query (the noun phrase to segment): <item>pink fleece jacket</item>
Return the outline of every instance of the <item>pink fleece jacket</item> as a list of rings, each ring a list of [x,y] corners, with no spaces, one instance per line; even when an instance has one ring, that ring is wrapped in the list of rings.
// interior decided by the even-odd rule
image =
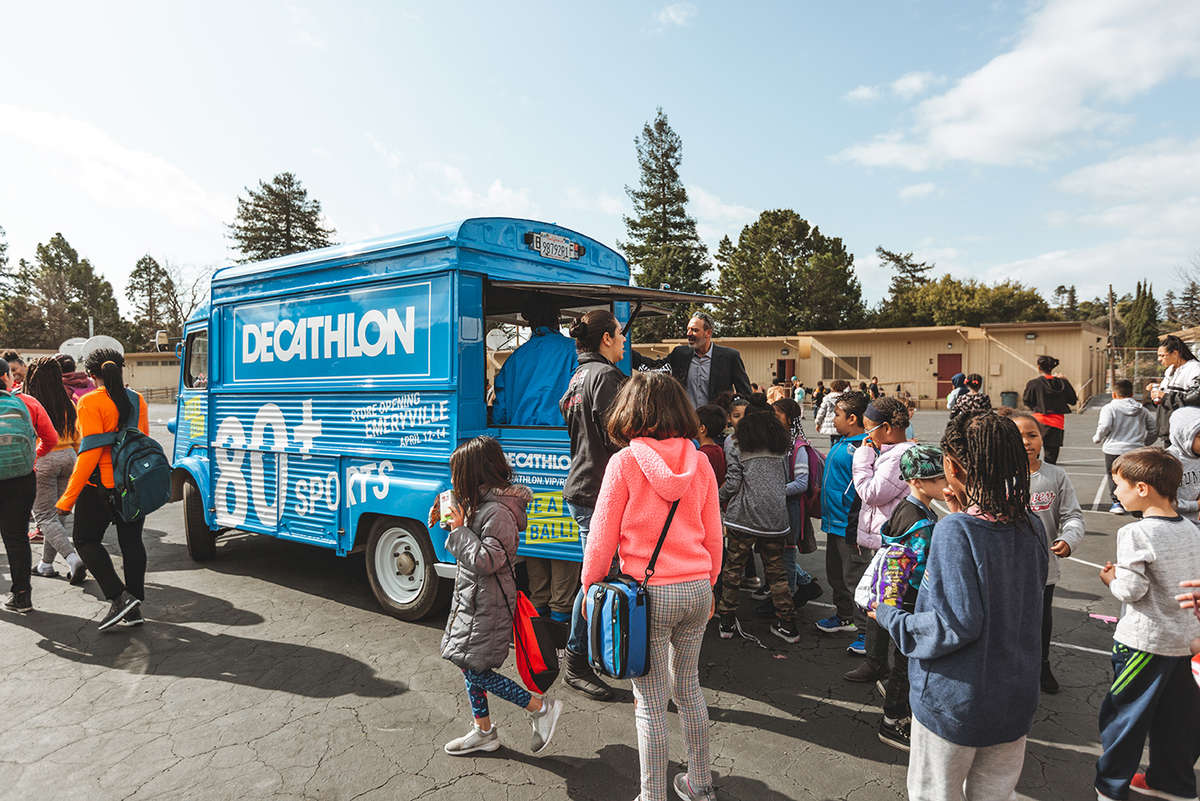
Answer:
[[[723,543],[717,484],[710,462],[688,439],[637,438],[609,460],[590,526],[581,579],[584,588],[606,577],[614,552],[619,552],[621,571],[641,580],[661,532],[672,502],[679,498],[679,504],[649,583],[657,586],[705,579],[714,585],[721,569]]]
[[[858,545],[875,551],[882,546],[881,528],[889,519],[893,511],[912,490],[900,474],[900,457],[915,443],[907,442],[883,445],[878,452],[867,441],[854,452],[852,472],[853,483],[861,501],[856,539]]]

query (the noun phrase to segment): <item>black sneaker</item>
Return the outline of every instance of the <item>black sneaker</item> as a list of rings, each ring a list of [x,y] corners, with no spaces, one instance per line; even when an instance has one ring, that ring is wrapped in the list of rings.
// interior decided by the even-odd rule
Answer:
[[[122,626],[129,627],[141,626],[145,621],[139,605],[129,611],[120,622]]]
[[[108,630],[126,617],[130,611],[140,605],[141,601],[124,590],[112,603],[109,611],[101,621],[98,627],[100,631]]]
[[[895,721],[889,721],[885,716],[881,721],[879,728],[878,736],[881,742],[906,752],[910,751],[911,718],[906,717]]]
[[[718,634],[721,639],[732,639],[740,628],[739,623],[734,613],[719,613]]]
[[[4,608],[10,611],[21,613],[27,613],[33,610],[31,599],[31,591],[24,591],[20,592],[11,592],[4,603]]]
[[[800,635],[799,631],[793,622],[789,621],[776,620],[770,627],[771,632],[785,641],[789,643],[796,643],[800,639]]]
[[[799,585],[798,586],[793,596],[794,604],[797,609],[802,607],[812,600],[814,600],[823,594],[823,589],[817,580],[814,579],[808,583]]]

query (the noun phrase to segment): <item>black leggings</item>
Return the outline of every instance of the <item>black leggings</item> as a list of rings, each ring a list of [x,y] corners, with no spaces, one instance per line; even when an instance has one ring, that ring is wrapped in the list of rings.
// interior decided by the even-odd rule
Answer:
[[[1047,425],[1043,426],[1044,430],[1043,442],[1044,456],[1044,461],[1053,464],[1057,464],[1059,453],[1064,441],[1064,430]]]
[[[30,515],[36,491],[35,473],[31,472],[27,475],[0,481],[0,532],[7,555],[14,593],[27,592],[31,589],[30,578],[32,563],[32,556],[28,535]]]
[[[142,539],[144,518],[134,523],[125,522],[117,518],[109,498],[109,491],[88,484],[81,492],[76,504],[72,539],[77,552],[88,569],[97,580],[105,597],[110,600],[116,599],[125,589],[142,601],[145,597],[144,585],[147,557]],[[105,533],[110,523],[115,523],[123,563],[125,582],[118,577],[110,557],[102,542]]]

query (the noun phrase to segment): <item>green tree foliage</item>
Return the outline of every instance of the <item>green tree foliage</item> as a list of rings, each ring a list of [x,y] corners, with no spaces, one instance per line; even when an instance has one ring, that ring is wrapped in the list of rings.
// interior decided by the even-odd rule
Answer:
[[[935,268],[933,263],[915,261],[912,252],[904,253],[887,250],[881,246],[875,249],[882,265],[890,269],[893,274],[889,284],[888,296],[880,305],[874,316],[876,326],[884,327],[902,326],[912,324],[907,322],[910,316],[906,299],[911,293],[930,282],[927,274]]]
[[[716,313],[721,325],[720,334],[730,336],[777,336],[798,331],[852,327],[862,323],[864,315],[860,285],[853,270],[853,256],[848,253],[840,238],[826,236],[792,210],[765,210],[755,222],[743,228],[736,247],[730,250],[723,239],[717,261],[722,265],[717,292],[728,299]]]
[[[89,317],[93,321],[95,333],[109,335],[125,343],[129,337],[128,323],[121,316],[111,284],[98,273],[87,259],[82,259],[61,233],[57,233],[46,243],[37,245],[33,263],[21,259],[16,276],[22,296],[28,302],[31,319],[13,340],[22,346],[56,347],[67,338],[87,335]]]
[[[24,262],[11,269],[8,257],[8,248],[4,230],[0,227],[0,348],[37,347],[45,341],[45,325],[39,309],[29,301],[29,276]]]
[[[1138,282],[1134,297],[1124,314],[1125,334],[1124,346],[1136,348],[1153,348],[1158,346],[1159,326],[1159,305],[1153,294],[1152,288],[1148,282]]]
[[[903,299],[905,318],[903,325],[912,326],[937,325],[976,325],[995,322],[1026,322],[1050,320],[1054,317],[1049,306],[1037,291],[1014,281],[1006,281],[990,285],[972,279],[960,280],[944,274],[941,279],[927,282],[909,291]]]
[[[257,189],[246,188],[246,197],[239,196],[237,213],[234,222],[228,225],[230,238],[241,255],[240,262],[258,261],[324,247],[333,244],[334,229],[323,227],[320,201],[309,198],[307,191],[292,172],[284,172],[275,176],[269,184],[261,180]]]
[[[156,332],[161,329],[167,331],[169,336],[180,336],[183,321],[179,319],[177,289],[171,275],[153,258],[148,254],[139,259],[129,277],[126,287],[126,297],[134,305],[134,319],[131,326],[131,346],[137,349],[150,349],[154,347]]]
[[[1200,285],[1194,280],[1188,280],[1183,286],[1174,304],[1174,311],[1168,315],[1180,327],[1189,327],[1200,326]]]
[[[633,204],[633,215],[624,217],[627,240],[618,244],[633,268],[637,284],[644,287],[658,288],[665,285],[675,290],[696,293],[708,293],[711,287],[705,275],[710,266],[706,248],[697,235],[695,221],[686,211],[688,195],[678,173],[682,158],[682,143],[660,106],[653,121],[645,124],[635,143],[640,173],[638,187],[626,186],[626,192]],[[640,319],[634,324],[634,341],[645,342],[682,336],[692,308],[677,308],[666,318]]]

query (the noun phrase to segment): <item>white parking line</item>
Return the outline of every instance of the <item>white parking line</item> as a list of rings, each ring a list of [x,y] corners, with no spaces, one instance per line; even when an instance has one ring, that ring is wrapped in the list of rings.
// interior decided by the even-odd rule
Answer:
[[[1051,641],[1051,645],[1093,654],[1104,656],[1111,656],[1110,652],[1098,649],[1070,644],[1056,641]]]
[[[1107,487],[1107,481],[1101,481],[1099,485],[1092,505],[1094,511],[1100,509],[1102,503],[1103,497],[1106,493]]]

